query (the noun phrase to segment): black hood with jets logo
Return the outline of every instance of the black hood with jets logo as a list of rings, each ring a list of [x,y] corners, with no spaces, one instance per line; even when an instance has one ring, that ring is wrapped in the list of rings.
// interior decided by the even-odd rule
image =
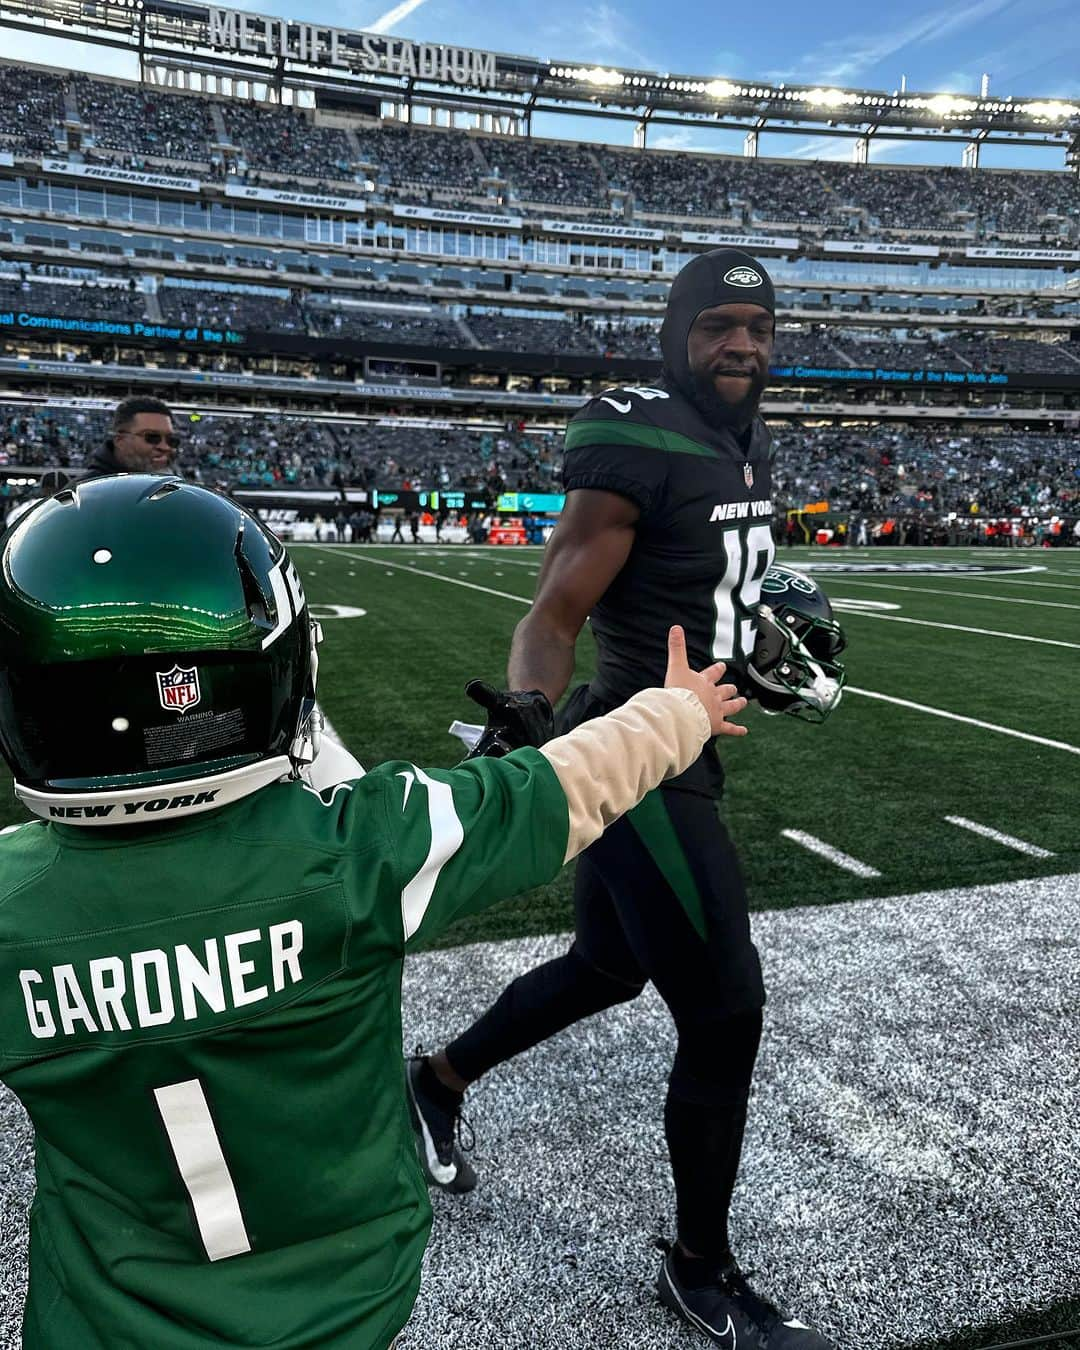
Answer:
[[[755,304],[766,310],[771,315],[775,313],[775,295],[772,281],[762,264],[742,250],[724,247],[698,255],[680,271],[672,285],[660,334],[665,383],[693,401],[694,387],[687,356],[687,340],[694,321],[704,310],[725,304]]]

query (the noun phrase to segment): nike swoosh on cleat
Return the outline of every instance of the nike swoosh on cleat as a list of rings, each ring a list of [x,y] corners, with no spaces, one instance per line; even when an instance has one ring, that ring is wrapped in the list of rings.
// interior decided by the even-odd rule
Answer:
[[[416,1117],[420,1124],[426,1165],[432,1177],[438,1184],[447,1185],[455,1179],[457,1172],[456,1163],[441,1164],[434,1143],[423,1114],[419,1107],[410,1081],[408,1085],[415,1109]]]
[[[719,1338],[718,1343],[723,1350],[737,1350],[738,1342],[736,1330],[729,1314],[726,1325],[722,1330],[718,1330],[692,1311],[685,1303],[675,1285],[665,1264],[663,1271],[665,1279],[681,1310],[689,1322],[700,1330],[715,1338]]]

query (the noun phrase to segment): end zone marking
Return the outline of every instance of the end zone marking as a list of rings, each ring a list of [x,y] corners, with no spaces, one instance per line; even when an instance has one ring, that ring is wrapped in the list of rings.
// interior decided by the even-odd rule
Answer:
[[[1049,858],[1055,856],[1053,852],[963,817],[950,815],[945,817],[946,822],[998,843],[1026,855],[1038,858]]]
[[[846,854],[805,831],[784,828],[781,832],[782,837],[789,839],[847,871],[865,879],[879,878],[881,874],[878,870]]]
[[[864,696],[935,716],[964,723],[1047,747],[1063,750],[1080,756],[1080,746],[1050,739],[944,710],[901,698],[849,685],[845,689],[846,693]]]

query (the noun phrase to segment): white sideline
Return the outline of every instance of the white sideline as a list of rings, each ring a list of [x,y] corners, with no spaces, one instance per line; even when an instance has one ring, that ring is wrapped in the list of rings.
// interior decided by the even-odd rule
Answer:
[[[1059,640],[986,629],[904,617],[865,610],[848,610],[844,613],[881,620],[987,636],[1080,650],[1080,643],[1068,642]]]
[[[1026,855],[1038,858],[1049,858],[1055,856],[1053,852],[961,816],[944,816],[946,822],[998,843]]]
[[[926,705],[849,685],[845,687],[847,693],[874,698],[913,710],[956,721],[1051,748],[1059,749],[1080,755],[1080,747],[932,707]],[[349,558],[383,567],[390,566],[447,583],[485,592],[520,604],[531,605],[531,598],[487,588],[440,574],[373,559],[361,558],[350,552]],[[329,546],[311,544],[302,546],[332,552],[337,551]],[[852,610],[844,613],[866,613]]]
[[[1080,746],[1050,739],[1017,730],[882,693],[852,686],[845,686],[845,693],[864,696],[928,714],[963,723],[1051,748],[1059,749],[1071,753],[1080,754]]]
[[[871,879],[881,877],[880,871],[864,863],[837,849],[805,831],[792,829],[782,829],[781,836],[801,845],[809,851],[822,857],[839,867],[862,878]]]
[[[351,553],[347,555],[350,561],[357,561],[385,569],[390,568],[445,582],[528,605],[532,603],[531,597],[515,595],[449,576],[401,564],[391,563],[383,559],[367,558]],[[330,546],[310,544],[305,546],[312,548],[341,555],[338,550]],[[337,546],[342,549],[350,546]]]
[[[973,598],[981,601],[1031,606],[1063,608],[1073,610],[1080,610],[1080,605],[1067,602],[1047,602],[1012,596],[999,596],[986,594],[945,590],[929,587],[899,585],[895,583],[865,580],[844,574],[838,576],[838,583],[843,586],[852,585],[909,592],[920,594],[928,594],[960,598]]]

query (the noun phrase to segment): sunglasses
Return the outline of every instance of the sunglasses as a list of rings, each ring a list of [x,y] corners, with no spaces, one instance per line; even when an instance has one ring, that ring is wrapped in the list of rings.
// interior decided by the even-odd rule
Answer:
[[[156,431],[127,432],[126,434],[139,436],[150,446],[154,447],[164,444],[173,449],[179,448],[182,443],[182,438],[175,434],[169,434]]]

